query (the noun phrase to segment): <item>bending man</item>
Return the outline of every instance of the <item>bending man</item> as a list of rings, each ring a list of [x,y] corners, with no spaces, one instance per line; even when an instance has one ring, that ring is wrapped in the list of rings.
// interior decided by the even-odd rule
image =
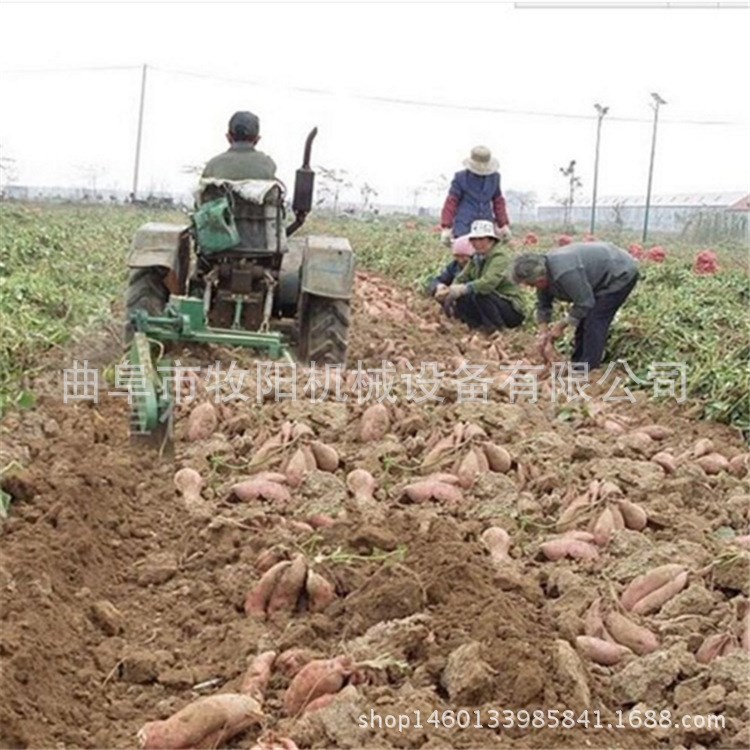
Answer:
[[[514,260],[511,275],[514,282],[537,288],[537,320],[540,325],[540,347],[560,338],[568,325],[575,326],[574,349],[571,359],[573,363],[587,364],[589,370],[594,370],[601,364],[611,323],[617,311],[623,304],[635,286],[639,275],[637,263],[627,252],[610,243],[574,243],[545,254],[524,254]],[[555,299],[574,303],[568,316],[550,327]]]

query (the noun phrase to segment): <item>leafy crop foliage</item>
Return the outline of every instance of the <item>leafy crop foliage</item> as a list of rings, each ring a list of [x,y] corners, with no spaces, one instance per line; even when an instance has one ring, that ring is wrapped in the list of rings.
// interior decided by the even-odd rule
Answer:
[[[134,230],[147,220],[184,221],[183,215],[127,207],[33,206],[0,203],[0,412],[17,403],[24,395],[25,378],[39,368],[46,351],[109,323],[119,313],[127,276],[126,256]],[[687,396],[702,416],[749,430],[748,381],[750,288],[744,250],[737,246],[716,247],[722,270],[716,275],[698,276],[692,270],[694,256],[703,246],[681,246],[668,238],[661,238],[668,257],[663,264],[643,263],[642,281],[617,317],[610,339],[608,357],[626,359],[633,372],[643,379],[653,362],[685,362],[687,366]],[[450,253],[440,246],[434,227],[424,221],[385,219],[368,221],[314,219],[301,231],[347,236],[357,253],[359,267],[383,274],[395,282],[418,288],[447,261]],[[554,239],[538,230],[540,251],[550,247]],[[525,250],[518,246],[509,249],[511,255]]]
[[[143,222],[156,219],[165,220],[163,214],[125,207],[28,206],[8,203],[0,205],[0,413],[15,403],[23,404],[29,395],[24,389],[24,383],[41,365],[41,355],[112,320],[113,304],[122,299],[127,273],[125,260],[133,232]]]

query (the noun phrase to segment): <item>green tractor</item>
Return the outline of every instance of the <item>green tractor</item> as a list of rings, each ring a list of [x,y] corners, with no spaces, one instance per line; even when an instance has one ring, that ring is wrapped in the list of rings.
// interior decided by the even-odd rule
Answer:
[[[265,358],[325,366],[346,364],[355,262],[349,241],[340,237],[312,236],[289,239],[303,224],[312,207],[314,176],[309,157],[317,128],[307,136],[302,168],[297,169],[292,207],[295,219],[287,226],[284,185],[277,180],[201,180],[196,207],[187,224],[146,223],[136,231],[128,261],[130,276],[126,299],[126,339],[129,343],[129,378],[127,383],[132,407],[132,430],[138,434],[152,434],[170,423],[174,395],[162,373],[169,370],[169,361],[162,357],[170,342],[211,344],[255,349]]]

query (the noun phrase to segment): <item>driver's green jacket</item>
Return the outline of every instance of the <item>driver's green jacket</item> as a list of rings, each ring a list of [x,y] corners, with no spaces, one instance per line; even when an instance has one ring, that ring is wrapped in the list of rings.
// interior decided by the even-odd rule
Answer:
[[[275,178],[276,165],[272,158],[262,152],[258,151],[253,144],[246,142],[236,142],[226,151],[212,158],[206,165],[201,176],[207,178],[234,180],[256,179],[270,180]]]

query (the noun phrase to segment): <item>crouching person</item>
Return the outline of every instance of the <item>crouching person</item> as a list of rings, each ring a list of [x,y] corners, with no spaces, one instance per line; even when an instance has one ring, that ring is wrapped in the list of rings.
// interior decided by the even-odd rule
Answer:
[[[524,316],[520,289],[508,278],[509,258],[500,246],[493,222],[481,220],[473,223],[468,237],[475,252],[471,260],[450,286],[435,294],[438,299],[442,298],[454,303],[455,316],[470,327],[490,333],[506,328],[514,328],[523,324]]]
[[[442,301],[446,300],[444,293],[470,261],[475,252],[467,234],[454,240],[452,244],[453,259],[441,272],[437,277],[433,278],[428,287],[428,293]]]
[[[602,362],[609,330],[612,320],[635,286],[639,275],[637,263],[627,252],[610,243],[574,243],[545,254],[524,254],[515,259],[511,274],[514,282],[537,288],[537,320],[540,325],[539,348],[560,338],[568,325],[575,326],[574,347],[571,359],[573,364],[587,365],[589,371],[597,369]],[[568,316],[550,327],[555,299],[574,303]]]

